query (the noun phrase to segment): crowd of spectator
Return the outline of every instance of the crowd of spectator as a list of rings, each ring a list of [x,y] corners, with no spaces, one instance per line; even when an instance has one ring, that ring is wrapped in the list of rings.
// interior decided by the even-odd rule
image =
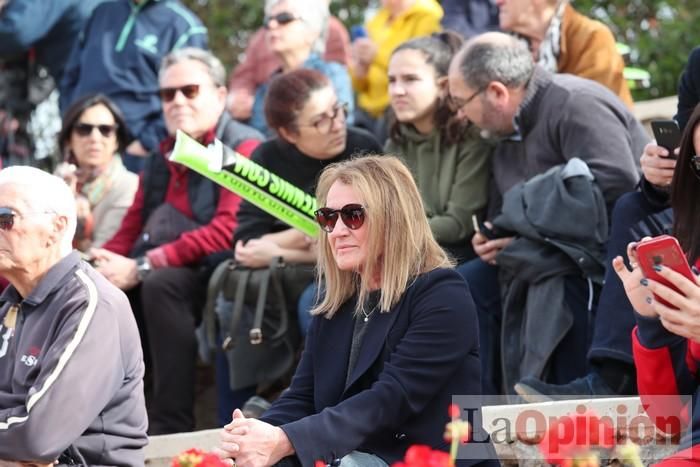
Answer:
[[[207,49],[207,24],[177,0],[54,1],[38,23],[38,1],[0,0],[0,57],[30,53],[50,71],[60,94],[62,126],[57,138],[60,161],[53,176],[9,168],[0,172],[0,273],[10,284],[0,298],[0,460],[49,464],[60,459],[139,466],[146,432],[151,435],[192,431],[198,426],[194,411],[199,327],[209,305],[218,316],[241,312],[236,302],[212,293],[211,274],[225,259],[247,270],[265,270],[276,258],[289,270],[300,269],[298,289],[285,295],[299,370],[288,368],[278,381],[283,394],[261,391],[261,368],[244,364],[247,346],[229,347],[216,335],[217,422],[224,427],[218,455],[240,465],[313,465],[314,460],[383,467],[401,459],[407,445],[418,443],[446,450],[439,427],[447,421],[446,405],[452,395],[482,393],[510,402],[659,392],[649,368],[668,367],[678,384],[663,391],[698,391],[693,379],[696,345],[697,286],[666,273],[681,292],[669,300],[686,314],[681,318],[648,296],[661,286],[642,278],[631,243],[663,233],[675,233],[696,267],[700,250],[691,197],[699,188],[700,48],[692,52],[680,82],[677,121],[684,136],[679,149],[659,147],[632,113],[634,104],[609,27],[575,10],[567,0],[505,0],[489,1],[384,0],[366,23],[348,31],[323,0],[265,0],[263,24],[251,36],[243,58],[227,77],[222,62]],[[318,199],[319,238],[312,238],[197,172],[169,160],[180,131],[206,146],[216,141]],[[35,425],[56,423],[48,398],[59,404],[88,406],[63,437],[47,436]],[[80,381],[70,355],[84,361],[92,354],[97,377],[112,385],[104,395],[82,387],[71,400],[70,388],[96,382]],[[54,307],[57,319],[37,318],[36,309]],[[369,421],[379,411],[385,415],[379,424]],[[29,443],[22,440],[36,432],[43,436]]]

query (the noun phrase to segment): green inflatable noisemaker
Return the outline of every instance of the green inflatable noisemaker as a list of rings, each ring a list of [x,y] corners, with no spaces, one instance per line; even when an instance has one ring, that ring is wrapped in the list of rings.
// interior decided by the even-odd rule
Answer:
[[[183,132],[177,130],[176,143],[170,156],[170,160],[181,164],[235,193],[276,218],[312,237],[316,237],[320,231],[313,212],[317,209],[316,199],[299,188],[224,145],[217,138],[212,145],[206,147]]]

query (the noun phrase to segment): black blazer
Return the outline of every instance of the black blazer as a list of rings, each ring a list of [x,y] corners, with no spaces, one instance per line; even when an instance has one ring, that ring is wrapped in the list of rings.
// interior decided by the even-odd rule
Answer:
[[[356,450],[372,453],[380,457],[389,464],[402,459],[407,448],[413,444],[422,444],[446,451],[450,448],[442,437],[453,395],[479,395],[481,390],[477,316],[474,304],[466,284],[460,275],[452,269],[437,269],[420,276],[410,285],[399,302],[387,313],[375,313],[369,322],[355,367],[347,386],[345,384],[354,324],[351,307],[343,307],[330,319],[314,317],[307,336],[306,346],[290,387],[263,416],[262,420],[282,428],[293,445],[303,466],[313,466],[316,460],[332,461]]]

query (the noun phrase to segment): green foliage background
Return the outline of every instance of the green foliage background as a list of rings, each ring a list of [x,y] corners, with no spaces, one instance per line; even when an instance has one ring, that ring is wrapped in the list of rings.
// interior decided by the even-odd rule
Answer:
[[[689,53],[695,47],[700,45],[700,0],[572,0],[572,5],[581,12],[600,20],[611,27],[618,41],[627,43],[632,49],[629,59],[629,65],[647,69],[651,74],[651,88],[633,91],[635,99],[640,100],[676,94],[678,78],[684,67]],[[211,47],[229,69],[236,64],[249,35],[261,25],[263,0],[183,0],[205,23],[209,29]],[[331,10],[348,26],[362,22],[368,0],[333,0]]]

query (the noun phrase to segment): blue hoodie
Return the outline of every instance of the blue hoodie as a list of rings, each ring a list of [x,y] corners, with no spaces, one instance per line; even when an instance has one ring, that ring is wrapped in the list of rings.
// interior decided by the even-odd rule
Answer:
[[[60,82],[64,67],[73,45],[93,10],[102,0],[12,0],[0,12],[0,56],[4,59],[16,57],[34,46],[37,56],[37,62],[46,67],[56,82]]]
[[[167,134],[163,120],[159,94],[158,71],[162,57],[175,49],[189,46],[207,48],[207,30],[200,20],[178,0],[144,0],[138,4],[132,0],[111,0],[96,8],[80,39],[73,49],[60,86],[61,96],[60,101],[62,112],[77,99],[85,95],[99,92],[107,95],[118,105],[124,115],[131,134],[149,151],[155,150]]]

